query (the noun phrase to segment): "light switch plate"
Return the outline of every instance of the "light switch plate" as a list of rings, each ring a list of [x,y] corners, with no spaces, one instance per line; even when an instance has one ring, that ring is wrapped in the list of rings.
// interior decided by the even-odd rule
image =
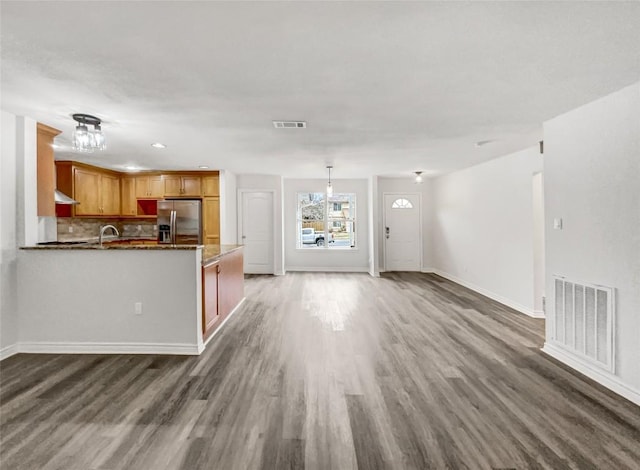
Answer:
[[[557,230],[562,230],[563,226],[563,223],[562,218],[554,218],[553,224],[553,228]]]

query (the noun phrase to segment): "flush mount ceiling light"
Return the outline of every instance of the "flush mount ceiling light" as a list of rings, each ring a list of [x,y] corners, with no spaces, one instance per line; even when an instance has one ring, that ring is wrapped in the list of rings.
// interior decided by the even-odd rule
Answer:
[[[100,119],[91,115],[78,113],[80,114],[73,114],[72,117],[78,124],[75,129],[73,136],[73,149],[82,152],[91,153],[96,150],[102,150],[106,149],[106,145],[104,133],[102,132]],[[89,129],[86,125],[93,126],[93,129]]]
[[[210,167],[206,165],[200,165],[199,168],[202,169],[207,169]]]
[[[421,176],[422,172],[423,171],[415,171],[415,183],[422,183],[423,181],[423,177]]]
[[[159,142],[156,142],[151,144],[152,147],[158,149],[165,149],[167,147],[166,145]]]
[[[331,181],[331,169],[334,167],[329,165],[325,167],[328,169],[328,183],[326,189],[327,196],[332,196],[333,194],[333,189]]]

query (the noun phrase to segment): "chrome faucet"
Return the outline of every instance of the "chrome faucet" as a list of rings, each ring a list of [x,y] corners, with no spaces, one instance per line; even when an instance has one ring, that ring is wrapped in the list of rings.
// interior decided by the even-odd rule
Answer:
[[[100,228],[99,239],[99,243],[100,247],[102,247],[104,234],[107,229],[112,229],[112,230],[116,236],[119,236],[120,234],[116,227],[113,225],[105,225]]]

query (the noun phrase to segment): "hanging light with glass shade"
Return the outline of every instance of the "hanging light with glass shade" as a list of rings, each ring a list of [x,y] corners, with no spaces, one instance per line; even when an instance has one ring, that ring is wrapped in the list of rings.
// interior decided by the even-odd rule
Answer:
[[[423,177],[421,176],[422,172],[423,171],[416,171],[414,172],[415,176],[415,180],[414,178],[415,183],[419,184],[423,182]]]
[[[71,116],[78,124],[75,129],[73,136],[73,149],[80,152],[91,153],[96,150],[105,150],[106,148],[105,136],[101,128],[102,123],[100,119],[91,115],[78,113]],[[94,127],[90,130],[88,126]]]
[[[334,167],[329,165],[326,167],[328,170],[328,182],[326,190],[327,196],[332,196],[333,194],[333,189],[331,181],[331,169]]]

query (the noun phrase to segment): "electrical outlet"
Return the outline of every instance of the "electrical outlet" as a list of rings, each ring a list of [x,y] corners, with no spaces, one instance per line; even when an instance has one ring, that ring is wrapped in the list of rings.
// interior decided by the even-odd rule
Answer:
[[[68,232],[71,233],[73,233],[73,226],[69,226],[68,228]]]
[[[134,305],[135,310],[135,314],[137,315],[141,315],[142,313],[142,302],[136,302]]]
[[[140,231],[141,231],[142,228],[141,225],[137,225],[137,230]]]

